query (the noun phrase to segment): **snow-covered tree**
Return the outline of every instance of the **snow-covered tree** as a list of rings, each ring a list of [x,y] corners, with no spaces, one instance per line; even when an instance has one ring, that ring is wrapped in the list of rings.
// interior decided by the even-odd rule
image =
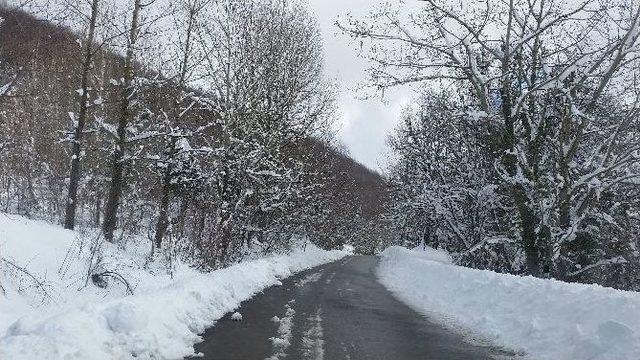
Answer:
[[[80,79],[80,86],[77,91],[78,101],[78,113],[70,112],[74,128],[71,140],[72,144],[71,161],[71,170],[69,180],[69,189],[65,215],[64,226],[68,229],[73,229],[75,224],[78,188],[81,177],[81,159],[83,155],[83,139],[87,120],[89,116],[88,111],[90,106],[89,101],[89,92],[91,88],[90,81],[91,71],[93,67],[94,57],[96,53],[94,47],[100,0],[92,0],[88,17],[88,21],[86,33],[83,44],[83,56]]]
[[[156,1],[146,2],[139,0],[133,0],[130,24],[127,29],[127,35],[125,47],[124,64],[122,68],[122,77],[114,81],[120,92],[119,103],[119,109],[116,126],[112,134],[114,138],[111,159],[111,170],[109,190],[104,211],[103,230],[105,238],[109,241],[114,241],[114,235],[117,225],[118,210],[122,200],[122,196],[126,182],[125,177],[126,166],[129,160],[127,151],[139,131],[136,127],[136,123],[147,117],[148,111],[139,107],[136,99],[139,83],[144,81],[137,76],[139,72],[139,65],[137,61],[140,49],[140,43],[143,23],[141,14],[144,9],[152,5]]]
[[[212,14],[201,39],[207,50],[205,65],[206,80],[212,92],[210,104],[218,119],[209,147],[214,149],[209,160],[214,162],[211,187],[219,205],[212,223],[215,244],[212,257],[227,260],[229,250],[250,241],[250,237],[265,242],[279,232],[282,215],[289,212],[294,201],[301,193],[300,182],[303,164],[292,156],[299,142],[310,136],[324,124],[331,104],[322,76],[322,62],[320,42],[317,27],[299,4],[277,1],[229,1],[221,2]]]
[[[371,253],[379,246],[385,226],[378,220],[386,194],[384,179],[332,148],[330,126],[334,111],[331,87],[323,78],[322,48],[317,24],[302,2],[267,0],[232,0],[128,1],[124,2],[52,0],[36,18],[18,10],[10,13],[0,28],[4,80],[12,82],[0,112],[0,204],[4,211],[45,218],[81,229],[103,226],[105,238],[124,247],[146,235],[153,252],[171,260],[177,257],[208,269],[222,266],[257,251],[268,252],[288,248],[295,240],[308,239],[329,249],[356,242]],[[20,68],[20,77],[5,76]]]
[[[585,263],[577,260],[574,249],[584,242],[607,243],[606,233],[594,234],[595,223],[615,223],[615,206],[609,209],[602,206],[606,194],[638,178],[638,146],[635,129],[638,119],[637,87],[634,81],[638,63],[638,38],[640,34],[640,9],[637,3],[625,0],[608,2],[520,1],[482,1],[461,9],[446,1],[425,0],[409,15],[403,7],[384,8],[369,22],[352,21],[341,25],[355,37],[372,40],[373,81],[380,88],[412,83],[453,88],[460,93],[461,103],[451,114],[463,116],[468,122],[483,124],[488,133],[484,140],[492,155],[492,183],[517,215],[514,231],[526,258],[527,271],[533,275],[547,274],[564,279],[584,267]]]
[[[166,95],[170,98],[168,106],[161,111],[160,127],[158,133],[161,139],[160,151],[155,164],[160,173],[161,181],[161,191],[157,223],[155,228],[154,243],[156,248],[160,248],[170,223],[169,211],[174,191],[181,187],[190,187],[195,182],[201,181],[203,177],[196,164],[195,155],[207,153],[209,149],[193,149],[188,140],[202,134],[215,119],[208,119],[206,123],[186,118],[193,112],[207,106],[189,87],[197,66],[202,60],[201,48],[197,48],[198,43],[196,37],[201,27],[202,20],[201,15],[204,9],[212,1],[204,0],[184,0],[177,3],[178,9],[173,14],[174,23],[176,32],[181,34],[176,42],[175,53],[170,59],[170,63],[176,65],[170,70],[171,74],[163,87]]]

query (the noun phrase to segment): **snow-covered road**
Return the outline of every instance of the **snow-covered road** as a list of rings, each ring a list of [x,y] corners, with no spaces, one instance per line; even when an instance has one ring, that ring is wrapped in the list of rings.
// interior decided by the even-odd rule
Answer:
[[[307,359],[311,360],[372,359],[440,359],[472,359],[509,358],[509,354],[488,346],[474,345],[468,343],[459,335],[429,321],[393,297],[377,280],[375,272],[378,261],[377,257],[358,256],[347,258],[303,272],[284,281],[282,286],[269,288],[261,294],[243,303],[236,314],[229,314],[204,334],[205,341],[195,348],[204,354],[204,359]]]

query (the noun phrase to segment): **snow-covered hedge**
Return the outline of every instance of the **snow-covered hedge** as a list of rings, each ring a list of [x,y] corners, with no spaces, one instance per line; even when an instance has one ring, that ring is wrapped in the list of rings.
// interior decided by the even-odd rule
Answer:
[[[640,293],[623,291],[592,285],[567,283],[559,281],[509,275],[451,265],[441,253],[431,249],[427,251],[410,250],[398,247],[390,247],[382,253],[378,274],[381,282],[399,298],[420,312],[433,319],[456,328],[462,328],[493,342],[527,354],[531,359],[550,360],[640,360]]]
[[[201,273],[182,264],[177,267],[173,279],[160,270],[152,271],[142,266],[144,258],[109,245],[104,250],[105,261],[125,275],[136,289],[135,295],[126,296],[125,292],[115,289],[99,289],[92,285],[82,287],[87,253],[78,249],[79,234],[44,223],[0,214],[0,255],[31,271],[46,284],[49,298],[44,302],[30,291],[19,290],[18,285],[0,271],[0,282],[7,291],[5,295],[0,294],[0,359],[128,359],[132,358],[179,359],[191,354],[201,332],[220,318],[260,291],[299,271],[341,258],[348,253],[341,251],[325,251],[311,245],[288,253],[245,262],[210,273]]]

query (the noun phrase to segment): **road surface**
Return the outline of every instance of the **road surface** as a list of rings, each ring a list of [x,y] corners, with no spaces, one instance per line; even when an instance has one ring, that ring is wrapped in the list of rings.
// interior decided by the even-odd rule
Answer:
[[[204,360],[277,360],[281,359],[322,360],[365,360],[394,360],[501,359],[510,358],[509,354],[492,347],[468,344],[462,337],[429,321],[396,299],[376,280],[375,271],[377,257],[357,256],[347,258],[303,272],[283,281],[282,286],[273,287],[245,302],[237,311],[242,317],[240,321],[230,314],[219,320],[217,324],[204,333],[204,341],[196,346],[196,350],[204,355]]]

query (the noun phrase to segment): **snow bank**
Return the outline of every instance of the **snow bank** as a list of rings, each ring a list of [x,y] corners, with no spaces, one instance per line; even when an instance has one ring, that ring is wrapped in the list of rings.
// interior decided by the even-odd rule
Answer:
[[[453,264],[453,259],[447,251],[440,249],[436,249],[426,246],[422,247],[418,247],[411,250],[403,247],[393,246],[386,249],[381,255],[385,258],[393,257],[397,258],[401,258],[404,256],[409,256],[415,258],[432,261],[444,264]]]
[[[573,284],[559,281],[516,276],[455,266],[446,261],[440,255],[433,257],[433,249],[424,252],[396,247],[390,247],[382,253],[378,274],[380,281],[400,299],[427,316],[451,326],[466,329],[486,339],[515,350],[525,352],[531,359],[576,360],[640,360],[640,293],[616,290],[595,285]]]
[[[325,251],[310,245],[285,255],[277,255],[245,262],[210,273],[201,273],[184,265],[177,265],[172,278],[163,271],[144,270],[144,257],[134,252],[107,246],[104,252],[106,261],[131,281],[135,289],[135,295],[126,296],[124,291],[104,290],[91,285],[84,287],[81,279],[86,268],[86,254],[75,255],[71,254],[78,246],[80,235],[45,223],[0,214],[0,256],[10,259],[43,280],[49,292],[49,300],[36,299],[33,294],[22,288],[20,292],[5,275],[0,274],[0,282],[6,290],[6,295],[0,294],[0,359],[128,359],[133,358],[178,359],[193,353],[193,344],[200,340],[198,334],[217,320],[266,287],[278,284],[279,280],[298,271],[336,260],[346,255],[343,251]]]

